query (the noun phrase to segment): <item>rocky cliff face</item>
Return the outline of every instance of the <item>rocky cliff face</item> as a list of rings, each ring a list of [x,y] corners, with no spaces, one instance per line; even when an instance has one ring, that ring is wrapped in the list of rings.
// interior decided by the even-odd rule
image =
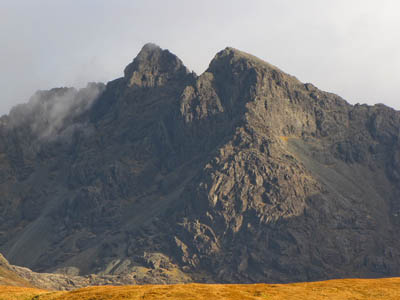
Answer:
[[[17,107],[0,119],[0,231],[0,250],[12,263],[29,267],[36,271],[57,272],[72,275],[88,274],[129,276],[138,282],[278,282],[301,281],[345,277],[394,276],[400,273],[399,227],[400,223],[400,113],[383,105],[351,105],[336,95],[320,91],[311,84],[304,84],[273,66],[250,55],[231,48],[219,52],[202,75],[192,74],[174,54],[148,43],[125,71],[124,76],[105,85],[93,84],[79,91],[65,88],[39,92],[27,104]]]

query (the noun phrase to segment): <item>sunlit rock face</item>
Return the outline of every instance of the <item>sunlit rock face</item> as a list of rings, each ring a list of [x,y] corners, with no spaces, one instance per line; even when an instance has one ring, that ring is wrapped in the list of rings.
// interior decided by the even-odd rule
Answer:
[[[351,105],[336,95],[319,90],[311,84],[305,84],[260,59],[232,48],[227,48],[217,54],[206,71],[199,76],[190,72],[174,54],[148,43],[125,70],[124,76],[106,84],[91,84],[80,90],[61,88],[36,93],[28,103],[15,108],[0,121],[0,250],[11,263],[29,267],[35,271],[58,272],[71,276],[92,274],[131,283],[222,282],[282,282],[315,280],[343,277],[395,276],[400,272],[399,228],[400,224],[400,153],[399,149],[400,113],[384,106]]]

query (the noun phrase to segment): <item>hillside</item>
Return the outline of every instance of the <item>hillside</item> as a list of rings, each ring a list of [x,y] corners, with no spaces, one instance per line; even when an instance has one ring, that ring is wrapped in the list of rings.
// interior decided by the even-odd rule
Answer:
[[[37,92],[28,103],[16,107],[0,120],[0,251],[12,264],[27,267],[36,272],[55,272],[70,276],[111,276],[109,282],[145,284],[199,282],[215,283],[296,282],[355,277],[386,277],[400,275],[400,172],[400,113],[383,105],[351,105],[337,95],[321,91],[311,84],[305,84],[264,61],[232,48],[226,48],[216,55],[205,72],[199,76],[189,71],[175,54],[148,43],[125,69],[124,76],[106,84],[90,84],[84,89],[62,88]]]
[[[354,279],[334,280],[322,282],[317,282],[290,284],[283,284],[223,285],[203,285],[199,284],[143,286],[103,287],[91,287],[68,292],[51,292],[40,290],[22,288],[0,287],[0,300],[60,300],[64,299],[77,300],[114,300],[125,299],[129,300],[144,299],[187,299],[193,300],[214,299],[247,300],[268,299],[272,300],[291,299],[298,299],[319,300],[323,299],[336,300],[356,299],[391,300],[399,299],[400,295],[400,279],[396,278],[388,279],[374,279],[364,280]]]
[[[11,286],[28,287],[32,287],[32,285],[25,279],[16,273],[5,258],[0,254],[0,285],[5,286]]]

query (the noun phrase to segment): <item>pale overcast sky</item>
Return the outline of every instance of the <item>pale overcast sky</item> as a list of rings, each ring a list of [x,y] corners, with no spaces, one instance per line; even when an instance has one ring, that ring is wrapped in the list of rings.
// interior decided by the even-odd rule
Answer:
[[[77,1],[61,0],[0,0],[0,114],[6,113],[15,104],[25,102],[36,90],[62,86],[82,87],[89,81],[108,81],[122,76],[124,67],[131,61],[146,42],[153,42],[179,56],[188,68],[199,74],[204,71],[215,54],[227,46],[231,46],[255,55],[275,65],[304,82],[311,82],[321,89],[336,93],[352,103],[382,103],[400,110],[400,0],[247,0],[170,0],[166,1],[136,0],[81,0]]]

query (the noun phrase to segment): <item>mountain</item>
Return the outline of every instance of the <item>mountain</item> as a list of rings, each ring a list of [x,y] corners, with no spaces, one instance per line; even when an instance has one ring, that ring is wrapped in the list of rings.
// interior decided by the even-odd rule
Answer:
[[[321,91],[311,84],[305,84],[260,59],[232,48],[226,48],[216,55],[205,72],[199,76],[189,71],[175,55],[152,44],[146,44],[121,77],[104,85],[93,83],[82,89],[62,88],[37,92],[27,103],[16,107],[0,119],[0,250],[12,264],[28,267],[37,272],[54,272],[72,276],[93,274],[126,278],[136,283],[219,282],[233,283],[306,281],[350,277],[377,277],[400,275],[400,138],[400,113],[383,105],[351,105],[337,95]]]

